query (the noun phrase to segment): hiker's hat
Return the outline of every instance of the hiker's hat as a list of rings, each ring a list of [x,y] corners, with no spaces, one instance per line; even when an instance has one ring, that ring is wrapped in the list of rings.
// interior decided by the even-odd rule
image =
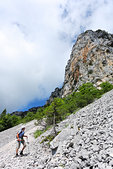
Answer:
[[[24,129],[25,127],[26,126],[22,126],[21,129]]]

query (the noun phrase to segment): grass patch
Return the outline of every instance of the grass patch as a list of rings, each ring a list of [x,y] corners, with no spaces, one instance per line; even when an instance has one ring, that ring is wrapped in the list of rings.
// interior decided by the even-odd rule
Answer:
[[[45,130],[36,130],[34,134],[34,137],[37,138],[38,137],[49,129],[51,128],[51,126],[47,126]]]
[[[49,142],[46,144],[50,145],[50,143],[61,131],[57,132],[57,135],[56,136],[54,135],[49,135],[47,136],[43,139],[42,140],[40,143],[40,144],[45,142]]]
[[[48,142],[49,143],[56,137],[52,135],[49,135],[45,137],[40,143]]]
[[[40,136],[40,135],[44,133],[45,132],[41,130],[37,130],[36,132],[35,130],[34,137],[36,138]]]

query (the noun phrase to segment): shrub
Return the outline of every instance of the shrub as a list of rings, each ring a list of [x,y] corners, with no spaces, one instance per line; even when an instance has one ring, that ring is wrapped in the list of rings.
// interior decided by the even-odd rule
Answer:
[[[2,120],[0,120],[0,132],[4,130],[4,126]]]
[[[54,135],[49,135],[45,137],[40,143],[46,142],[47,141],[49,145],[50,143],[55,137]]]
[[[54,125],[60,121],[62,120],[63,106],[64,102],[63,99],[57,98],[55,98],[51,104],[51,105],[45,108],[45,112],[47,117],[47,124],[52,125],[50,124],[54,124]]]
[[[12,118],[11,120],[11,116],[12,115],[8,114],[2,117],[2,123],[4,127],[4,129],[7,129],[13,127]]]
[[[35,117],[34,113],[32,112],[28,112],[26,116],[23,118],[21,122],[25,123],[30,121],[34,119]]]
[[[45,117],[45,113],[44,108],[40,108],[40,110],[39,108],[35,115],[35,119],[40,120]]]
[[[19,124],[21,119],[21,117],[14,115],[12,117],[11,115],[12,125],[13,126],[15,126]]]
[[[49,129],[51,126],[47,126],[45,130],[37,130],[35,131],[34,136],[36,139],[38,137]]]
[[[113,85],[108,82],[105,82],[101,83],[100,87],[103,89],[101,89],[102,93],[105,93],[113,89]]]
[[[100,85],[101,89],[102,90],[99,90],[95,87],[94,87],[92,83],[86,83],[79,87],[79,88],[78,92],[74,92],[66,97],[62,99],[60,98],[54,98],[53,102],[49,105],[44,105],[46,106],[39,108],[35,115],[33,112],[28,112],[26,116],[23,118],[21,118],[15,115],[6,114],[6,108],[0,115],[0,131],[2,131],[9,128],[14,126],[20,123],[25,123],[30,121],[34,119],[37,119],[38,121],[44,118],[48,119],[47,120],[47,125],[51,125],[52,124],[55,128],[56,123],[57,123],[64,119],[69,115],[74,112],[75,112],[79,109],[91,103],[96,99],[101,97],[101,95],[113,89],[113,85],[108,82],[105,82]],[[37,131],[37,136],[39,136],[43,131]]]
[[[95,98],[99,98],[101,95],[100,91],[95,87],[94,87],[92,83],[85,83],[87,84],[83,84],[83,85],[79,87],[79,92],[76,94],[78,94],[78,98],[81,100],[82,100],[83,105],[86,106],[88,104],[92,103],[93,102]]]
[[[62,131],[59,131],[59,133],[58,131],[56,135],[53,135],[51,134],[47,136],[43,139],[42,140],[40,143],[49,142],[46,144],[50,145],[50,142]]]
[[[36,138],[38,137],[43,133],[45,132],[41,130],[37,130],[34,134],[35,139]]]

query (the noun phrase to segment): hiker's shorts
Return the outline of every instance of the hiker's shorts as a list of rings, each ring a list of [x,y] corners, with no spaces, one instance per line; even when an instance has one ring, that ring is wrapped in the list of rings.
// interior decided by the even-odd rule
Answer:
[[[16,148],[18,148],[19,149],[22,142],[23,146],[26,146],[25,141],[26,140],[19,141],[17,140]]]

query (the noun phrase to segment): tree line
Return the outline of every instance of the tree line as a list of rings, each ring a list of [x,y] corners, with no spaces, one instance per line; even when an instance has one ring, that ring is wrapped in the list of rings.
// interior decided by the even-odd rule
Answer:
[[[53,102],[49,105],[45,105],[45,106],[38,109],[36,113],[30,112],[28,112],[26,116],[23,118],[15,115],[7,114],[6,109],[0,114],[0,131],[2,131],[19,124],[28,122],[34,119],[37,119],[38,121],[44,118],[46,119],[47,125],[47,126],[52,125],[55,127],[56,124],[61,121],[65,119],[66,117],[75,112],[79,109],[91,103],[96,99],[100,98],[103,94],[113,89],[113,85],[107,82],[104,82],[100,85],[101,89],[96,89],[98,88],[94,87],[92,83],[86,83],[79,87],[78,91],[74,92],[66,97],[62,98],[54,98]]]

